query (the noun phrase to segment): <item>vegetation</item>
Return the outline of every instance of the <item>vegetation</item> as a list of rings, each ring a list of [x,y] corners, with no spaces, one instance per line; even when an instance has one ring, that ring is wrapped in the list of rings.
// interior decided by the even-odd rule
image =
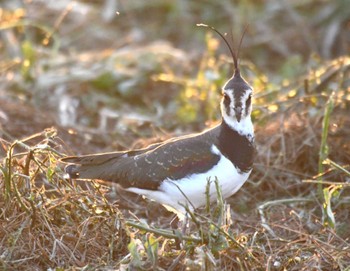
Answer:
[[[350,196],[349,192],[350,168],[350,86],[349,29],[350,5],[347,0],[329,1],[318,0],[290,1],[209,1],[205,2],[173,1],[74,1],[6,1],[1,2],[0,41],[0,143],[0,270],[290,270],[350,270]],[[242,74],[254,88],[254,120],[256,133],[257,155],[252,176],[238,193],[225,201],[220,197],[216,203],[190,214],[191,218],[185,231],[173,227],[173,215],[154,202],[94,182],[72,181],[65,178],[60,158],[66,155],[99,152],[138,147],[176,135],[199,131],[219,120],[220,89],[232,72],[232,63],[224,44],[212,33],[197,27],[197,22],[212,25],[223,32],[232,32],[235,46],[245,25],[250,24],[240,52]]]

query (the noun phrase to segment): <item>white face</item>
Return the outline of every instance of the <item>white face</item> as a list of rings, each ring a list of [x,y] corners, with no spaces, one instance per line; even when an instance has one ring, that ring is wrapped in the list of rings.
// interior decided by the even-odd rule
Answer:
[[[252,90],[251,87],[238,95],[235,95],[234,90],[223,90],[223,98],[221,102],[221,106],[222,114],[225,119],[229,121],[234,120],[238,122],[243,121],[246,117],[250,117],[252,109],[251,99],[252,95]]]
[[[223,89],[223,97],[221,103],[221,109],[223,120],[232,128],[242,134],[252,134],[253,130],[250,116],[252,111],[252,96],[253,90],[243,79],[239,77],[240,78],[231,78],[226,84]]]

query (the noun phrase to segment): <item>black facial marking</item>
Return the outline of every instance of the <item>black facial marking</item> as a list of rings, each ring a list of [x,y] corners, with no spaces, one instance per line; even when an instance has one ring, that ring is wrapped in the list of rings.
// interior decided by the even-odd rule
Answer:
[[[250,107],[251,103],[251,96],[250,94],[246,102],[246,107]]]
[[[246,102],[245,114],[248,115],[249,114],[249,110],[251,105],[251,96],[250,94]]]
[[[224,99],[223,102],[227,116],[228,115],[229,117],[230,113],[230,106],[231,100],[229,96],[230,95],[228,95],[225,93],[224,92],[223,99]]]

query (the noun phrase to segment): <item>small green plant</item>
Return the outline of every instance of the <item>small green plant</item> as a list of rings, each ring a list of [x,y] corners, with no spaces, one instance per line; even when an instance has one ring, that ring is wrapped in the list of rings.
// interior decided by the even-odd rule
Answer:
[[[53,160],[56,160],[59,155],[55,150],[50,147],[50,143],[56,134],[55,129],[48,129],[42,132],[23,139],[14,141],[9,147],[6,156],[0,165],[0,169],[4,180],[4,189],[3,194],[8,203],[14,196],[22,210],[29,214],[35,212],[35,210],[30,210],[33,205],[32,198],[30,194],[31,186],[34,179],[41,173],[45,173],[50,181],[55,173],[56,175],[56,170],[51,167],[55,164]],[[27,142],[36,138],[44,138],[40,143],[34,146],[27,145]],[[50,164],[47,168],[38,158],[44,155],[47,156],[46,161]],[[31,163],[35,163],[37,167],[35,171],[31,171]],[[24,160],[24,164],[19,163],[18,159]]]
[[[335,218],[332,211],[331,206],[331,201],[333,193],[338,189],[331,188],[333,189],[323,188],[322,180],[322,175],[325,171],[324,165],[324,161],[328,158],[329,148],[328,150],[327,140],[329,129],[330,116],[334,107],[334,91],[330,96],[328,100],[325,108],[322,126],[321,143],[319,155],[318,170],[319,177],[318,178],[319,184],[318,182],[317,188],[319,199],[321,200],[323,208],[322,217],[323,223],[333,228],[335,227]]]
[[[225,204],[221,191],[217,178],[215,181],[209,180],[206,188],[207,205],[203,213],[191,210],[188,206],[184,206],[190,219],[186,225],[186,230],[192,233],[186,236],[185,232],[178,230],[173,230],[155,229],[143,223],[136,223],[128,220],[125,224],[132,228],[141,230],[142,235],[139,239],[131,241],[128,247],[132,257],[132,264],[138,267],[145,266],[146,262],[152,263],[152,267],[156,268],[160,250],[166,239],[170,238],[177,242],[180,242],[181,246],[186,252],[188,256],[193,255],[194,259],[190,264],[193,268],[201,266],[206,270],[215,270],[217,267],[217,261],[221,253],[225,253],[228,250],[234,250],[246,254],[249,259],[256,261],[254,257],[234,235],[230,228],[233,226],[229,205]],[[213,181],[217,196],[217,202],[213,205],[210,200],[210,188]],[[182,223],[187,223],[186,220]],[[157,238],[154,236],[161,236]]]
[[[151,269],[156,270],[159,264],[158,261],[158,255],[160,252],[159,243],[165,238],[161,237],[156,238],[153,233],[144,233],[141,239],[132,238],[128,245],[128,249],[131,255],[131,265],[137,268],[143,268],[151,266]]]

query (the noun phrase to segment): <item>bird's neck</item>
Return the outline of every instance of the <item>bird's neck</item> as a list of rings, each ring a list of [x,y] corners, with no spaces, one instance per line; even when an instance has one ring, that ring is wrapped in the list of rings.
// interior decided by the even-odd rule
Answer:
[[[229,125],[223,120],[220,126],[220,130],[218,140],[218,147],[222,154],[226,157],[242,172],[247,172],[251,170],[254,156],[255,152],[254,141],[254,137],[252,125],[251,126],[247,120],[245,124],[240,122],[238,126],[233,128]]]
[[[254,139],[254,129],[252,121],[250,116],[244,118],[239,122],[235,119],[229,119],[223,118],[221,124],[221,128],[224,132],[228,133],[231,131],[229,130],[234,131],[240,135],[246,137],[249,141],[253,141]]]

